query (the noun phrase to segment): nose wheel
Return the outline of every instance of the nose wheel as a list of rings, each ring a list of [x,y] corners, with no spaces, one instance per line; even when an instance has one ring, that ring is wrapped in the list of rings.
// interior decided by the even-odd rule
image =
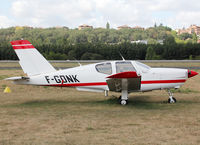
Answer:
[[[172,97],[168,99],[168,103],[172,103],[170,104],[175,103],[176,103],[176,99],[173,97]]]
[[[173,93],[169,90],[168,91],[169,96],[168,103],[173,104],[171,103],[176,103],[176,99],[173,97]]]

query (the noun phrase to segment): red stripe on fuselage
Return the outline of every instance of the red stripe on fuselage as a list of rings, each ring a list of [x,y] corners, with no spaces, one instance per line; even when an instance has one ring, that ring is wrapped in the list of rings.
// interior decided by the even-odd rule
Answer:
[[[49,86],[62,87],[72,87],[85,86],[98,86],[107,85],[107,83],[105,82],[100,82],[96,83],[80,83],[66,84],[55,84],[43,85],[45,86]]]
[[[81,83],[65,84],[53,84],[44,85],[42,86],[47,86],[62,87],[72,87],[87,86],[100,86],[107,85],[107,83],[105,82],[97,82],[93,83]],[[156,84],[171,83],[183,83],[187,80],[151,80],[149,81],[141,81],[141,84]]]
[[[183,83],[187,80],[184,79],[182,80],[151,80],[145,81],[141,81],[141,84],[157,84],[170,83]]]

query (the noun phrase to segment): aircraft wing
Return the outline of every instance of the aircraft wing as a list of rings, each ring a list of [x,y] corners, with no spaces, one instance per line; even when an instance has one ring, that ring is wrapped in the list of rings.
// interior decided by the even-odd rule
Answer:
[[[140,90],[141,84],[141,76],[138,76],[136,72],[134,71],[129,71],[127,72],[123,72],[112,75],[107,77],[108,78],[107,83],[110,91],[121,92],[123,90],[128,90],[128,92],[134,91],[136,90]]]

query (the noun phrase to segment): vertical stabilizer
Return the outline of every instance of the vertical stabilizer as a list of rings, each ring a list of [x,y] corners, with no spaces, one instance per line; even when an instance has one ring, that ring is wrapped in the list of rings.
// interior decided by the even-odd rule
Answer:
[[[29,76],[42,74],[43,73],[47,73],[56,71],[54,67],[41,55],[38,51],[29,41],[25,40],[17,40],[15,41],[11,41],[11,43],[20,61],[19,62],[24,72],[25,73]]]

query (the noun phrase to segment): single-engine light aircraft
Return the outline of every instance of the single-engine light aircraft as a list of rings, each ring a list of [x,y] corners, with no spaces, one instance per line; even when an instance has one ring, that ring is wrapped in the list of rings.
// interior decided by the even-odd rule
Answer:
[[[106,97],[108,95],[108,91],[121,92],[121,96],[119,98],[119,103],[122,105],[126,105],[128,100],[128,94],[133,92],[142,91],[141,92],[164,89],[168,90],[169,96],[168,103],[175,103],[176,101],[170,89],[173,88],[178,88],[185,83],[187,79],[194,76],[198,74],[197,72],[186,69],[168,68],[152,68],[144,64],[137,61],[126,60],[114,61],[110,61],[93,64],[86,65],[62,70],[56,70],[37,50],[29,41],[25,40],[17,40],[15,41],[10,41],[20,61],[19,62],[26,76],[23,76],[7,78],[6,80],[12,80],[15,84],[32,85],[44,86],[67,87],[74,87],[78,90],[86,91],[101,92],[105,92]]]

